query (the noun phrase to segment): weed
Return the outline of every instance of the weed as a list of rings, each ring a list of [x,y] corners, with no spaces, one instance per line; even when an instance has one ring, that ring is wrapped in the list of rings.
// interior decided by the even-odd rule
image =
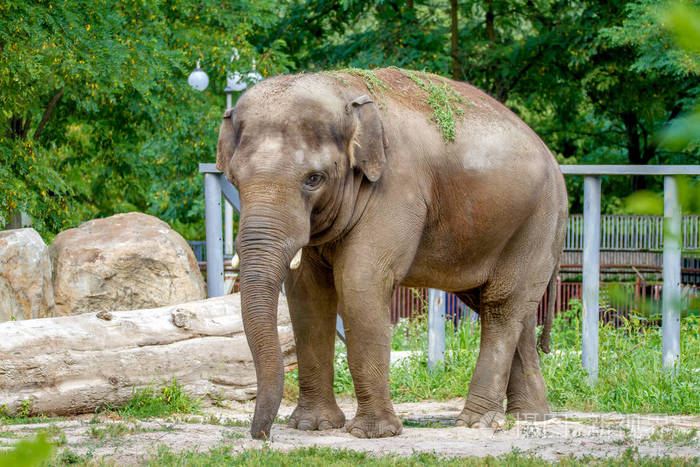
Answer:
[[[35,424],[42,423],[63,421],[65,419],[61,417],[52,417],[50,418],[43,414],[35,416],[29,416],[25,414],[12,415],[7,411],[7,407],[3,405],[0,409],[0,424],[12,425],[29,424]]]
[[[227,421],[223,423],[223,426],[230,427],[248,427],[252,424],[250,420],[248,420],[228,419]]]
[[[65,434],[61,427],[54,424],[52,424],[44,428],[40,428],[37,432],[37,434],[49,440],[56,446],[62,446],[67,444],[67,439]]]
[[[89,433],[91,437],[100,440],[113,439],[123,437],[124,435],[138,431],[138,427],[130,427],[123,423],[109,423],[102,427],[92,426]]]
[[[698,443],[698,433],[697,429],[687,430],[669,427],[656,427],[654,432],[647,438],[643,441],[655,442],[660,441],[667,445],[671,445],[686,446],[693,445]]]
[[[228,440],[241,439],[245,438],[244,434],[240,432],[230,430],[223,433],[222,432],[222,437],[224,442]]]
[[[293,402],[298,402],[299,392],[298,377],[295,368],[294,372],[287,373],[285,376],[282,397],[286,400]]]
[[[182,389],[174,378],[170,385],[164,387],[159,390],[155,389],[150,385],[140,390],[134,389],[132,399],[116,411],[122,417],[142,418],[161,417],[177,413],[194,413],[198,411],[200,407],[200,400],[193,398]]]
[[[89,454],[82,456],[69,449],[65,449],[57,456],[53,460],[50,465],[55,466],[80,465],[85,465],[89,460],[92,456]]]
[[[215,392],[217,393],[209,393],[205,394],[211,399],[213,404],[215,407],[226,408],[227,406],[224,397],[220,392]]]
[[[6,404],[0,405],[0,424],[21,424],[44,423],[50,420],[53,421],[58,421],[63,419],[54,418],[50,419],[43,414],[36,416],[30,416],[33,399],[32,398],[21,401],[19,409],[13,414]]]
[[[508,431],[514,427],[516,423],[516,421],[515,417],[511,414],[506,414],[505,419],[505,425],[503,428],[504,431]]]

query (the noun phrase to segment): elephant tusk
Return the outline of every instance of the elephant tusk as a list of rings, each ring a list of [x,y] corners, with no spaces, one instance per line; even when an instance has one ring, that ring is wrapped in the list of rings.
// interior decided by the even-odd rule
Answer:
[[[232,257],[231,261],[231,265],[232,269],[237,270],[235,269],[240,269],[240,259],[237,253]]]
[[[296,269],[300,266],[302,255],[302,249],[299,249],[292,259],[290,263],[290,269]]]

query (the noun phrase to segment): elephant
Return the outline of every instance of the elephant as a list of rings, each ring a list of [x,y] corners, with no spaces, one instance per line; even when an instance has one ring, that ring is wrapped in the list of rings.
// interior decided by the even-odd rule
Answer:
[[[351,69],[328,72],[282,75],[268,78],[249,88],[223,116],[217,143],[217,167],[240,192],[241,209],[236,247],[240,262],[240,286],[244,327],[254,361],[258,384],[251,434],[256,439],[268,439],[282,396],[284,373],[276,322],[278,298],[284,284],[297,350],[299,398],[288,425],[303,430],[343,428],[356,437],[384,437],[400,434],[403,426],[393,409],[389,387],[391,321],[388,306],[396,286],[428,287],[451,292],[480,314],[482,330],[479,354],[458,424],[470,427],[499,427],[507,414],[545,416],[549,412],[536,342],[536,309],[547,288],[553,289],[563,246],[568,208],[566,185],[557,161],[540,138],[510,110],[474,86],[428,73],[392,68],[370,70]],[[358,405],[355,417],[347,423],[333,393],[335,325],[338,312],[345,326],[347,356]],[[299,267],[289,268],[293,258]]]

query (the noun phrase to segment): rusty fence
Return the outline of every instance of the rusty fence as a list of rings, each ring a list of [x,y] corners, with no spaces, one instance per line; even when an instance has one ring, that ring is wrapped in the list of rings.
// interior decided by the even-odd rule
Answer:
[[[620,325],[632,315],[650,318],[651,322],[660,321],[662,306],[662,282],[648,282],[639,280],[635,282],[601,282],[600,319],[601,323],[612,323],[616,326]],[[391,323],[395,324],[401,319],[406,318],[412,320],[427,312],[429,288],[420,288],[398,287],[392,297],[390,305]],[[555,301],[555,316],[569,308],[572,300],[582,300],[582,282],[569,282],[558,280]],[[478,320],[478,314],[469,309],[457,296],[449,293],[446,296],[446,319],[451,321],[456,325],[460,320],[467,319]],[[539,326],[544,323],[549,296],[546,290],[537,310],[537,321]],[[238,278],[235,273],[226,271],[227,292],[239,292]],[[687,284],[682,286],[682,294],[683,298],[700,297],[700,286]]]
[[[632,315],[650,318],[651,322],[660,321],[662,306],[662,283],[638,280],[634,282],[601,282],[600,311],[600,322],[605,323],[611,322],[617,326]],[[390,305],[391,323],[395,324],[401,319],[406,318],[412,320],[425,313],[427,316],[429,288],[398,287],[392,297]],[[557,280],[555,302],[555,316],[569,308],[572,300],[582,300],[582,283]],[[446,293],[446,319],[451,321],[456,325],[460,320],[467,319],[478,320],[478,314],[469,309],[456,295]],[[238,278],[235,272],[226,270],[225,275],[227,293],[240,292]],[[546,290],[544,295],[538,306],[537,315],[537,322],[539,326],[544,323],[549,296]],[[700,285],[683,284],[682,289],[682,296],[685,300],[690,297],[700,298]]]
[[[619,325],[631,315],[650,317],[656,316],[660,320],[662,305],[662,283],[650,283],[643,281],[635,282],[601,282],[600,319],[603,323],[611,322],[615,325]],[[428,289],[399,287],[393,295],[390,308],[392,324],[403,318],[413,319],[422,313],[427,313]],[[582,282],[558,282],[555,308],[555,315],[569,308],[572,299],[582,299]],[[454,295],[448,293],[446,303],[446,319],[456,322],[467,317],[477,319],[478,315],[473,312]],[[548,302],[550,298],[546,291],[537,309],[538,326],[544,322]],[[687,297],[700,297],[700,286],[684,285],[682,296]]]

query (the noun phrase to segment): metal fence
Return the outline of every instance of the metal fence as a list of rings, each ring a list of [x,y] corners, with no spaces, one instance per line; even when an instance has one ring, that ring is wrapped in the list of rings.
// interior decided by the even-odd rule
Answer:
[[[601,220],[601,250],[616,251],[648,251],[661,252],[663,244],[663,217],[659,216],[625,215],[602,215]],[[682,246],[684,250],[700,250],[700,215],[687,215],[682,218]],[[572,251],[583,251],[583,214],[574,214],[569,216],[565,244],[565,250]],[[188,241],[198,261],[206,261],[206,241]]]
[[[602,215],[601,220],[601,250],[620,251],[663,251],[663,216],[623,215]],[[687,215],[682,218],[681,234],[682,238],[682,249],[687,250],[700,250],[700,215]],[[574,251],[581,251],[583,247],[583,214],[578,214],[569,215],[565,245],[565,250]]]
[[[206,261],[206,241],[187,241],[191,248],[198,262],[202,262]]]

